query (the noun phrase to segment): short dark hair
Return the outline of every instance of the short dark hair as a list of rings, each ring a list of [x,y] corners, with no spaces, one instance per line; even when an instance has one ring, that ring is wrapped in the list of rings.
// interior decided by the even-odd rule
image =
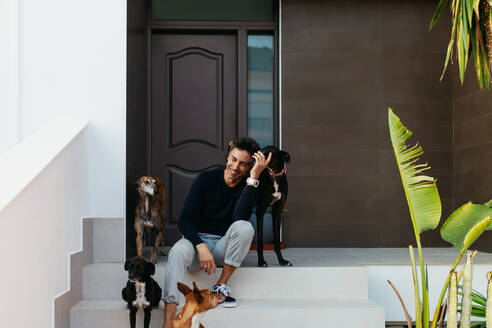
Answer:
[[[237,148],[242,150],[246,150],[251,156],[255,153],[260,150],[260,146],[259,145],[254,139],[246,137],[240,137],[230,141],[229,146],[229,151],[233,149],[233,148]]]

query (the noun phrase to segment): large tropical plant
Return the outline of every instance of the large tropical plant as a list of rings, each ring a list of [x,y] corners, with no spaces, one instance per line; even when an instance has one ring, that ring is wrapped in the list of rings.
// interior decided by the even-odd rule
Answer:
[[[462,85],[465,77],[465,73],[469,58],[473,57],[475,64],[475,69],[478,81],[481,88],[490,86],[490,70],[492,66],[492,17],[490,14],[490,8],[492,5],[492,0],[440,0],[437,8],[431,22],[430,29],[437,23],[445,7],[450,5],[452,20],[451,37],[448,46],[443,72],[441,77],[441,81],[452,56],[455,40],[456,42],[456,52],[458,60],[459,74]]]
[[[422,174],[431,167],[426,164],[418,164],[419,158],[423,153],[422,147],[418,144],[409,147],[406,142],[412,136],[412,132],[403,125],[397,115],[389,107],[388,116],[390,135],[408,206],[417,244],[420,268],[420,277],[421,293],[420,290],[417,269],[413,247],[409,246],[415,297],[415,320],[417,328],[429,328],[429,307],[428,278],[423,256],[420,234],[425,231],[435,229],[439,224],[441,213],[441,203],[435,178]],[[441,237],[452,244],[459,252],[458,256],[444,284],[432,322],[432,328],[436,326],[441,309],[441,305],[448,286],[452,271],[454,271],[464,253],[477,238],[487,229],[492,229],[491,221],[492,211],[492,200],[483,205],[468,203],[454,211],[441,228]]]
[[[393,112],[390,107],[388,113],[390,136],[409,209],[415,235],[418,251],[420,265],[422,288],[422,304],[419,293],[419,285],[416,273],[416,268],[412,246],[410,246],[410,254],[412,261],[413,275],[415,294],[415,311],[417,328],[422,327],[422,322],[429,322],[429,317],[428,306],[429,302],[427,280],[427,276],[425,270],[420,237],[421,233],[428,230],[434,229],[438,226],[441,215],[441,203],[436,184],[436,179],[432,177],[421,174],[424,171],[431,168],[426,164],[418,164],[419,156],[423,154],[422,147],[417,144],[412,147],[407,146],[406,141],[412,136],[412,132],[407,129]]]

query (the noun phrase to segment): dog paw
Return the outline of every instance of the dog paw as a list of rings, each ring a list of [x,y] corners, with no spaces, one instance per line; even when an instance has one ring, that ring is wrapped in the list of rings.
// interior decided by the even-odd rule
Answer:
[[[266,267],[264,268],[268,267],[268,264],[264,261],[259,261],[258,263],[258,267]]]
[[[283,260],[278,263],[282,266],[292,266],[292,265],[289,261],[285,260]]]

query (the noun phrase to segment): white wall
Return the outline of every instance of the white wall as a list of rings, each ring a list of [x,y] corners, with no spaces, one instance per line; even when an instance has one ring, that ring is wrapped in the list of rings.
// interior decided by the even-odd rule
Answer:
[[[388,278],[395,285],[403,299],[410,315],[415,319],[415,303],[412,274],[410,265],[396,265],[392,266],[367,266],[369,278],[369,298],[378,304],[384,306],[387,321],[405,321],[405,317],[400,303],[393,290],[387,282]],[[444,283],[446,279],[452,264],[447,265],[428,265],[429,283],[430,317],[432,318]],[[487,284],[486,273],[491,270],[490,265],[478,264],[473,264],[473,276],[472,287],[484,295],[486,295]],[[417,266],[418,277],[420,277],[420,267]],[[461,264],[457,269],[461,271]],[[478,322],[483,319],[477,318]],[[421,291],[421,284],[419,289]]]
[[[0,0],[0,98],[0,155],[15,144],[20,140],[19,121],[19,109],[18,100],[19,94],[18,65],[18,0]]]
[[[87,215],[93,217],[123,217],[125,213],[125,197],[126,85],[126,0],[85,1],[65,0],[19,0],[19,81],[20,135],[21,139],[32,134],[52,118],[61,114],[90,120],[88,143],[90,205],[90,211]]]
[[[69,254],[81,249],[81,220],[89,211],[90,201],[88,195],[88,132],[85,128],[69,143],[63,147],[80,129],[72,129],[73,135],[68,130],[61,133],[56,128],[27,139],[21,146],[21,150],[14,149],[15,161],[19,162],[18,158],[26,157],[26,167],[36,167],[36,151],[28,148],[40,144],[54,144],[49,142],[55,136],[64,140],[57,149],[51,149],[54,153],[58,153],[40,173],[12,199],[10,194],[7,207],[0,207],[0,249],[2,249],[2,268],[0,272],[3,297],[0,297],[0,305],[2,316],[1,327],[52,327],[53,319],[53,298],[69,288]],[[17,176],[22,178],[24,169],[20,166],[17,170],[13,169],[9,172],[2,171],[0,175],[2,182],[9,181],[15,186]],[[0,164],[5,164],[12,159],[12,152],[5,155]],[[36,142],[31,142],[34,137]]]

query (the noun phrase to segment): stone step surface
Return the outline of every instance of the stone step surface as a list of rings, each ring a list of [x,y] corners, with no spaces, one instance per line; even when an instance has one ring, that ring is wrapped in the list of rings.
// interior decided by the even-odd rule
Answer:
[[[238,299],[238,307],[231,309],[218,307],[207,312],[203,318],[202,323],[206,328],[223,327],[246,328],[263,328],[280,327],[284,328],[305,327],[345,327],[383,328],[385,324],[384,308],[368,300],[351,300],[329,299],[303,300],[295,299]],[[78,303],[71,311],[71,328],[98,328],[127,327],[129,323],[129,313],[123,301],[116,301],[85,300]],[[162,301],[160,308],[152,310],[151,328],[161,328],[163,321]],[[140,310],[137,316],[137,326],[143,326],[143,314]]]
[[[102,218],[98,219],[92,219],[92,232],[93,254],[93,262],[98,263],[112,262],[117,263],[124,261],[125,255],[125,223],[124,218]]]
[[[303,300],[326,299],[368,299],[368,276],[366,267],[271,267],[267,268],[249,267],[241,267],[236,270],[229,283],[235,297],[243,299],[294,299]],[[83,300],[121,300],[121,290],[127,283],[127,273],[123,267],[123,263],[93,263],[83,268]],[[187,275],[184,282],[191,286],[192,281],[196,281],[199,288],[208,288],[215,284],[222,269],[218,269],[216,275],[208,275],[202,272],[194,272]],[[165,263],[157,263],[154,278],[163,289],[164,281]]]

